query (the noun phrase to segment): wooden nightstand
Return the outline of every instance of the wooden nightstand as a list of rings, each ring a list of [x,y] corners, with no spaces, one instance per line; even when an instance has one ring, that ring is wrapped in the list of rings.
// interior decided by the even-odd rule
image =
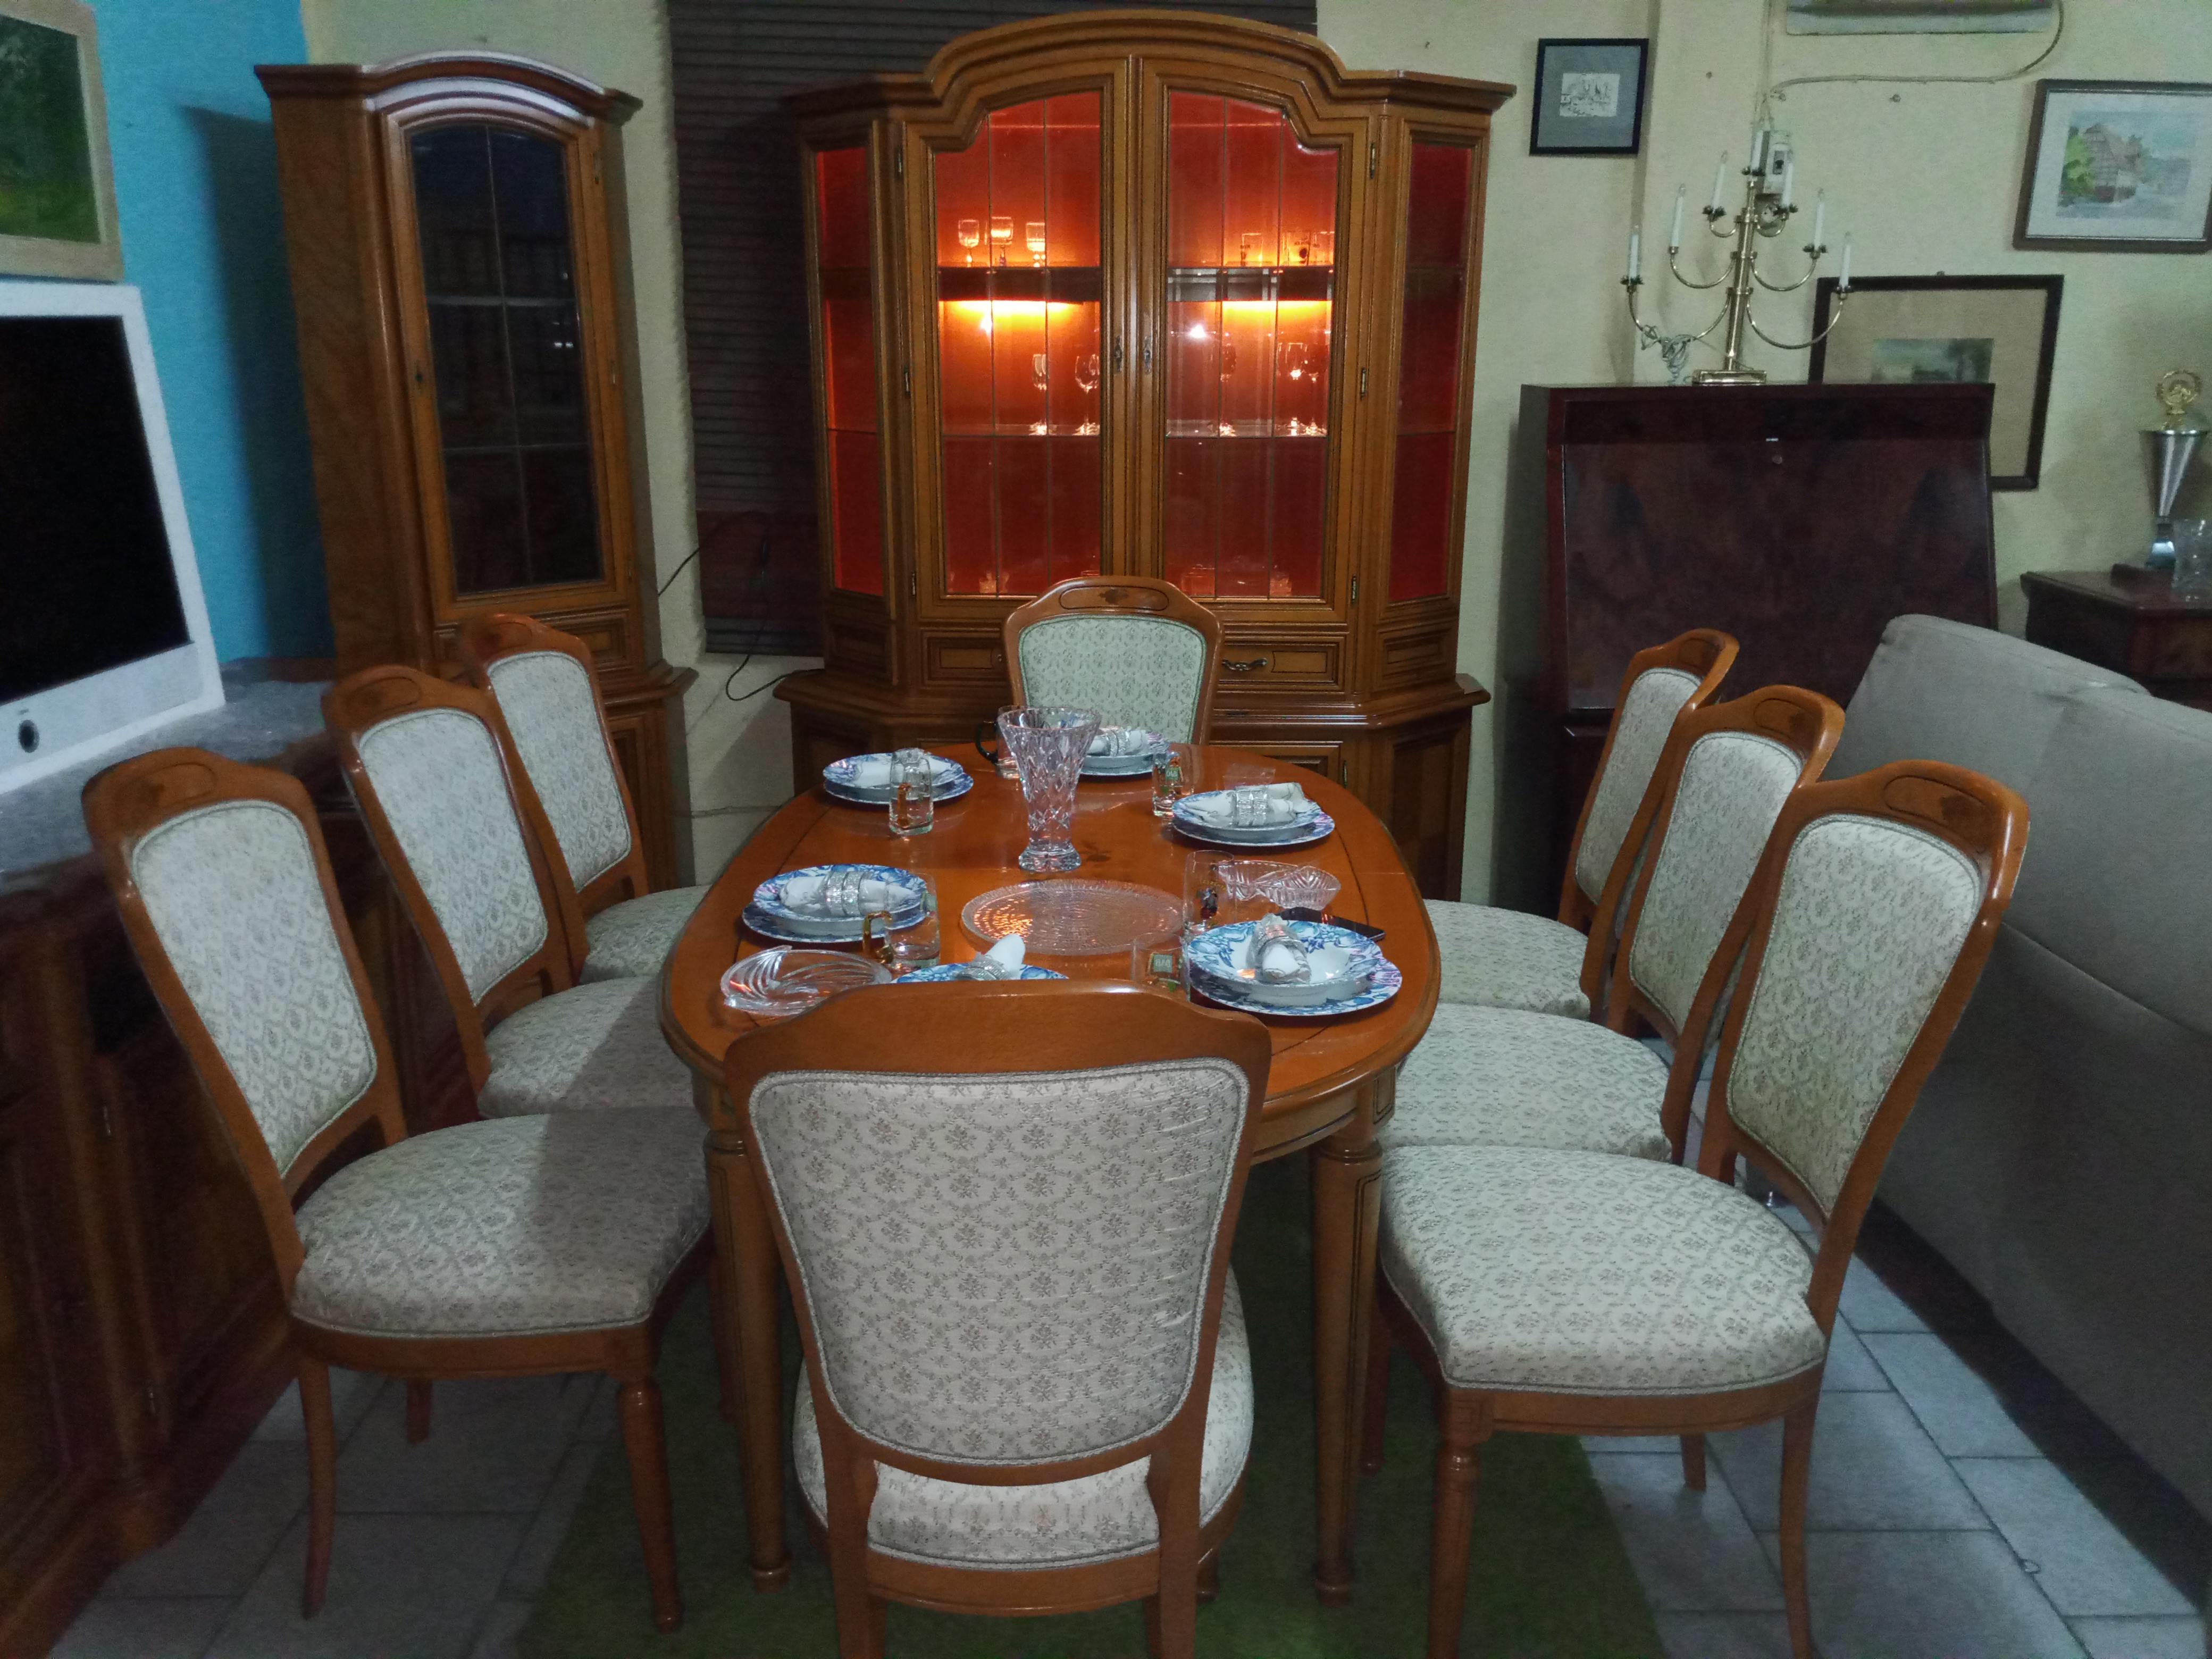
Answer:
[[[2021,578],[2029,604],[2026,633],[2028,641],[2130,675],[2156,696],[2212,711],[2212,597],[2175,599],[2166,574],[2142,571],[2138,567],[2117,567],[2104,572],[2030,572]]]

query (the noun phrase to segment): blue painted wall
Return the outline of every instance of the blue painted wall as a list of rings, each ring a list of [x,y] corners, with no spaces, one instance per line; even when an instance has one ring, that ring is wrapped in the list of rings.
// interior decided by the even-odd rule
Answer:
[[[301,62],[307,56],[297,0],[94,0],[127,281],[141,287],[218,656],[328,656],[333,651],[297,357],[269,105],[252,70],[257,62]]]

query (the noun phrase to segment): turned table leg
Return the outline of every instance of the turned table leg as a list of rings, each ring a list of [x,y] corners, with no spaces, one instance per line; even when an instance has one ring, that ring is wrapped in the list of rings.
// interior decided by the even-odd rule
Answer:
[[[722,1312],[737,1357],[736,1389],[744,1510],[747,1519],[751,1574],[757,1592],[781,1590],[790,1582],[791,1558],[785,1533],[781,1359],[776,1297],[778,1264],[771,1227],[757,1191],[741,1135],[722,1126],[729,1121],[725,1106],[706,1142],[719,1291],[728,1300]]]
[[[1375,1140],[1376,1124],[1389,1112],[1392,1079],[1386,1078],[1362,1090],[1359,1109],[1349,1123],[1310,1151],[1315,1318],[1317,1551],[1314,1573],[1317,1594],[1324,1605],[1343,1605],[1351,1597],[1353,1573],[1352,1536],[1370,1322],[1374,1316],[1373,1289],[1379,1216],[1381,1154]]]

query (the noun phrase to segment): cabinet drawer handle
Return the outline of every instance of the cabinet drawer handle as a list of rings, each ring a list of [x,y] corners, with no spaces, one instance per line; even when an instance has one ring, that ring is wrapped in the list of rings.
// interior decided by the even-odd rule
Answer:
[[[1268,660],[1265,656],[1245,660],[1224,660],[1221,665],[1229,672],[1246,673],[1267,667]]]

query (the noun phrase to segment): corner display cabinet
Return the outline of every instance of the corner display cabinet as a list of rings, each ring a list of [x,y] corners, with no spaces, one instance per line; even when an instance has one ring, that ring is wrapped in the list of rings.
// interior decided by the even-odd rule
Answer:
[[[459,676],[459,624],[475,611],[526,611],[592,646],[611,733],[629,784],[653,885],[673,885],[682,874],[673,823],[683,789],[679,694],[693,676],[660,661],[651,576],[640,562],[642,461],[618,130],[639,100],[544,64],[494,53],[423,55],[378,65],[262,65],[256,70],[270,100],[339,674],[390,662]]]
[[[964,738],[1010,696],[1000,628],[1011,610],[1067,577],[1102,572],[1163,576],[1216,609],[1225,635],[1212,738],[1318,769],[1358,792],[1389,825],[1429,895],[1458,891],[1471,711],[1487,694],[1453,670],[1488,119],[1511,88],[1425,75],[1352,73],[1318,40],[1280,28],[1186,13],[1081,12],[983,30],[945,46],[925,71],[790,99],[802,130],[812,307],[826,665],[778,688],[793,708],[797,784],[853,750]]]

